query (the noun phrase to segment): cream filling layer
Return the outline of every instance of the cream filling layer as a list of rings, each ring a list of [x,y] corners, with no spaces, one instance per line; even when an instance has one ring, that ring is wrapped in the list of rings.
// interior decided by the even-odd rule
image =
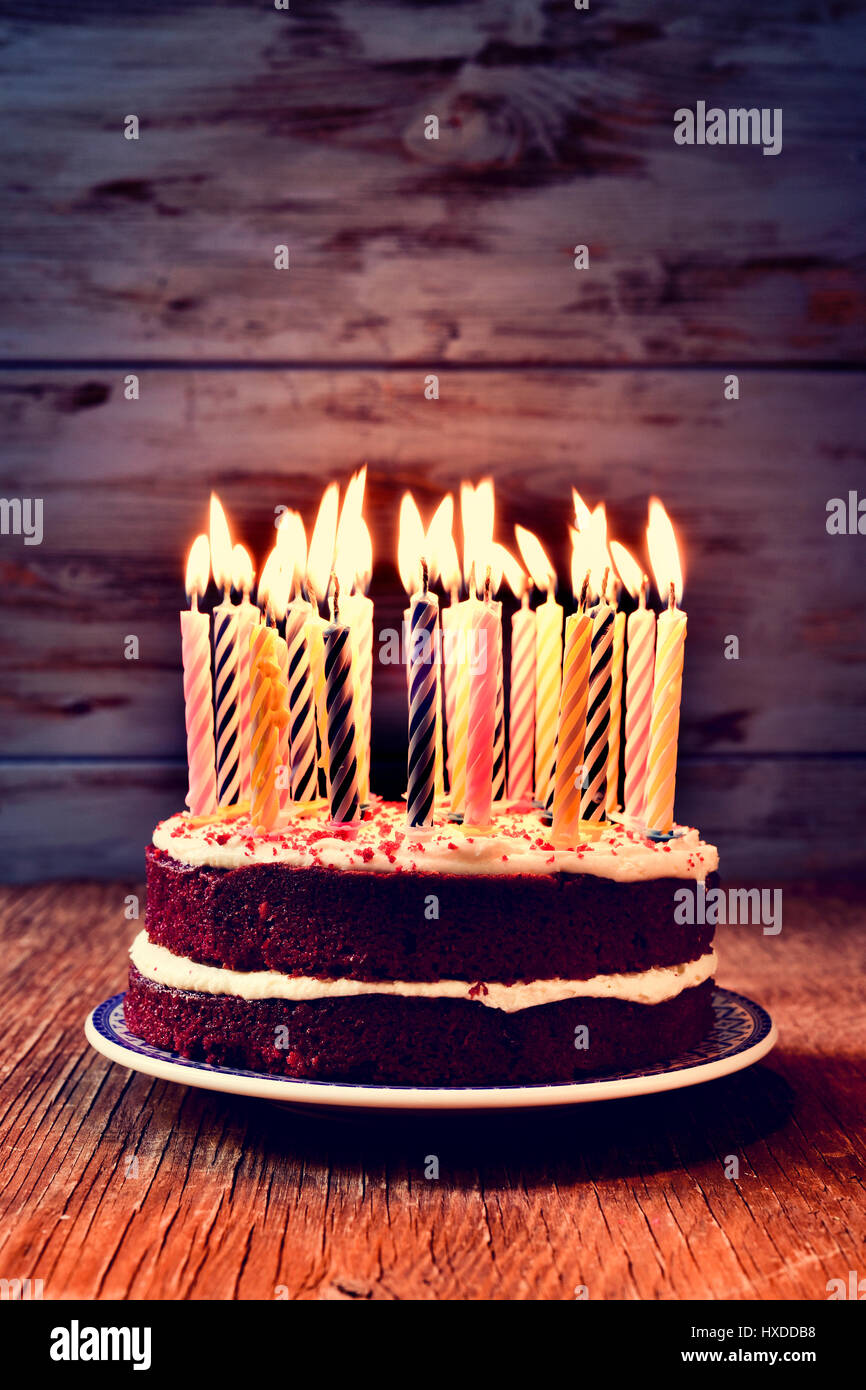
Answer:
[[[547,979],[509,985],[493,982],[476,983],[457,980],[372,982],[350,979],[323,979],[291,976],[273,971],[242,972],[196,963],[150,941],[142,929],[131,946],[130,958],[142,976],[156,983],[183,990],[216,995],[229,995],[247,1000],[280,999],[298,1001],[377,994],[407,997],[464,999],[509,1012],[576,998],[608,998],[649,1005],[664,1002],[712,977],[718,960],[713,951],[691,962],[629,974],[598,975],[586,980]]]

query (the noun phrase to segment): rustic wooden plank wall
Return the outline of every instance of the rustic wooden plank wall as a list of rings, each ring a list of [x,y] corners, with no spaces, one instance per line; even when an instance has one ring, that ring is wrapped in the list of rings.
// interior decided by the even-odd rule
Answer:
[[[687,543],[688,653],[680,808],[720,840],[729,872],[769,877],[857,868],[861,854],[846,826],[864,798],[863,537],[826,535],[826,503],[862,482],[862,372],[866,299],[861,245],[864,12],[854,5],[794,13],[783,0],[696,11],[686,0],[657,10],[619,0],[585,11],[539,0],[293,4],[289,13],[238,3],[158,3],[119,11],[108,1],[4,7],[0,53],[4,218],[0,227],[0,487],[3,495],[44,497],[44,544],[0,536],[7,636],[0,679],[3,875],[135,873],[152,821],[178,804],[183,746],[176,621],[183,553],[216,486],[244,538],[262,555],[278,503],[313,513],[323,484],[366,461],[378,563],[373,584],[380,627],[394,623],[401,605],[392,564],[398,494],[411,485],[428,507],[466,476],[495,476],[503,538],[520,518],[546,537],[564,574],[570,485],[607,502],[616,534],[638,545],[649,493],[665,497]],[[679,148],[672,142],[673,109],[698,101],[783,108],[784,150]],[[385,783],[393,784],[402,689],[392,670],[377,668],[376,757]],[[290,245],[291,270],[273,269],[274,245]],[[590,246],[590,269],[573,269],[574,244]],[[123,660],[125,634],[140,637],[140,660]],[[141,139],[123,139],[123,118],[140,116]],[[426,114],[439,115],[440,141],[423,139]],[[139,375],[140,400],[123,399],[126,373]],[[724,400],[723,378],[738,373],[740,400]],[[724,660],[724,637],[740,637],[740,660]],[[424,400],[427,373],[439,375],[440,400]]]

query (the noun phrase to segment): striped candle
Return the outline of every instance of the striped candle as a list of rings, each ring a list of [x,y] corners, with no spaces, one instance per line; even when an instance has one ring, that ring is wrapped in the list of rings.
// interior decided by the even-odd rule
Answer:
[[[473,616],[481,606],[479,600],[474,595],[458,604],[451,631],[455,652],[454,705],[451,787],[451,818],[462,819],[465,808],[470,698],[470,638]]]
[[[583,782],[583,765],[591,656],[593,619],[581,610],[566,619],[563,676],[557,734],[555,780],[552,812],[553,834],[574,841],[578,838]]]
[[[612,608],[602,599],[591,613],[593,622],[586,733],[583,758],[584,772],[584,786],[581,804],[581,819],[596,821],[605,821],[607,764],[614,612]]]
[[[280,732],[288,724],[288,712],[285,708],[275,632],[262,624],[253,630],[250,638],[252,695],[251,704],[251,796],[250,817],[256,832],[268,832],[276,826],[280,811],[280,802],[276,776],[280,765]]]
[[[412,596],[410,605],[409,634],[409,686],[407,824],[411,827],[426,827],[432,825],[435,788],[435,779],[438,679],[436,654],[436,632],[438,621],[438,599],[427,590],[427,573],[424,565],[423,591]]]
[[[511,675],[509,718],[509,795],[513,800],[528,801],[532,795],[533,753],[535,708],[536,660],[536,618],[529,606],[528,594],[524,594],[519,611],[512,616]]]
[[[353,686],[356,703],[356,727],[358,731],[358,746],[357,750],[359,793],[362,805],[368,804],[370,799],[370,768],[373,650],[373,603],[365,594],[352,594],[342,600],[341,607],[342,616],[351,629],[353,661]]]
[[[327,715],[328,764],[328,791],[331,819],[336,825],[357,822],[361,817],[357,767],[354,687],[353,683],[351,633],[349,626],[339,619],[339,583],[334,579],[333,621],[324,628],[324,673]]]
[[[327,776],[328,766],[327,716],[324,668],[324,629],[328,625],[311,603],[306,628],[306,633],[311,674],[314,689],[315,705],[321,755],[321,764]]]
[[[291,799],[291,758],[289,720],[280,729],[278,752],[278,772],[277,777],[280,811],[285,814]],[[288,681],[289,661],[287,644],[276,629],[272,629],[274,653],[279,670],[278,681],[280,693],[284,703],[288,708]]]
[[[654,613],[646,608],[646,580],[641,585],[640,607],[628,617],[627,628],[624,810],[627,816],[641,821],[644,815],[646,782],[651,720],[656,619]]]
[[[458,606],[455,594],[453,594],[450,606],[442,610],[442,648],[443,658],[442,665],[444,689],[445,715],[446,763],[449,787],[453,791],[454,774],[453,769],[455,729],[455,716],[458,676],[458,627],[456,610]]]
[[[672,831],[677,760],[679,719],[687,616],[675,606],[671,605],[658,620],[658,635],[655,661],[650,740],[646,789],[646,822],[649,829],[662,833]]]
[[[316,741],[316,719],[314,691],[309,659],[307,632],[310,612],[309,605],[301,598],[288,603],[286,615],[287,681],[289,719],[288,727],[291,769],[291,801],[296,802],[311,802],[318,796],[318,775]]]
[[[216,714],[216,773],[218,806],[223,807],[238,803],[240,795],[239,727],[240,723],[238,659],[238,609],[231,601],[227,591],[225,601],[214,609],[214,675]]]
[[[551,587],[546,600],[535,611],[537,628],[536,639],[535,757],[535,798],[540,806],[546,806],[552,785],[555,749],[555,739],[561,686],[563,609],[556,601]]]
[[[617,612],[614,619],[611,670],[611,692],[609,726],[608,759],[606,774],[606,812],[608,816],[618,808],[618,792],[621,737],[624,647],[626,616],[624,612]]]
[[[466,783],[464,813],[464,827],[487,827],[492,819],[493,772],[498,662],[497,629],[501,630],[501,603],[486,601],[479,605],[472,618],[469,672],[469,715],[466,762]]]
[[[250,639],[252,631],[261,621],[260,609],[249,600],[246,591],[238,608],[238,640],[239,724],[238,732],[241,790],[241,799],[249,801],[251,782],[250,739],[251,676],[250,671]]]
[[[434,777],[434,793],[436,801],[440,801],[445,797],[444,746],[444,727],[442,701],[443,697],[442,652],[442,631],[437,625],[436,634],[436,679],[437,683],[436,698],[435,762]]]
[[[494,753],[492,787],[493,802],[504,800],[506,793],[505,707],[504,696],[504,665],[502,624],[500,619],[497,634],[497,670],[495,712]]]
[[[197,611],[197,598],[194,594],[192,611],[182,611],[180,615],[189,784],[186,804],[193,816],[208,815],[216,809],[216,802],[213,693],[211,673],[210,620],[207,614]]]

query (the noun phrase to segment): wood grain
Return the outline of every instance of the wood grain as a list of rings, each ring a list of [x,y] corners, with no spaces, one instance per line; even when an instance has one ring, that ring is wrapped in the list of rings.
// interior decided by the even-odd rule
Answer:
[[[864,1026],[856,980],[863,963],[861,894],[786,890],[782,934],[767,938],[744,926],[721,931],[722,983],[758,997],[777,1017],[782,1041],[766,1063],[738,1076],[697,1089],[517,1120],[502,1117],[333,1120],[155,1082],[110,1065],[87,1048],[81,1029],[85,1011],[124,982],[124,950],[134,925],[123,919],[124,897],[135,883],[9,887],[0,892],[2,1003],[6,1039],[0,1118],[0,1273],[43,1279],[45,1298],[571,1300],[581,1284],[592,1299],[826,1299],[828,1280],[862,1267],[864,1232]],[[433,1153],[440,1159],[440,1180],[424,1180],[425,1161]],[[730,1154],[740,1160],[737,1180],[723,1176]]]
[[[866,780],[863,759],[801,758],[758,758],[751,756],[683,758],[679,768],[676,809],[682,823],[699,825],[704,839],[719,846],[723,876],[727,883],[787,882],[806,873],[829,881],[845,873],[862,873],[866,867],[858,826],[866,821]],[[17,761],[0,765],[0,882],[26,882],[67,877],[105,877],[140,874],[145,846],[151,840],[154,824],[182,808],[188,782],[184,762],[52,759],[47,762]],[[405,789],[405,746],[386,748],[375,762],[375,787],[391,786],[396,797]]]
[[[792,8],[786,0],[701,7],[675,0],[660,11],[618,0],[577,12],[570,0],[460,0],[446,6],[338,0],[276,12],[273,6],[164,0],[126,13],[109,0],[70,5],[50,0],[38,7],[7,5],[0,60],[6,155],[2,176],[0,353],[10,359],[154,358],[378,362],[763,362],[864,360],[864,279],[854,228],[863,223],[864,183],[855,177],[862,136],[864,13],[856,6]],[[673,143],[673,111],[701,99],[716,106],[782,108],[783,152],[769,159],[753,148],[681,148]],[[590,246],[590,270],[573,269],[574,245]],[[140,116],[141,139],[122,138],[127,113]],[[290,246],[291,269],[272,269],[277,244]],[[440,121],[439,141],[423,138],[428,113]]]

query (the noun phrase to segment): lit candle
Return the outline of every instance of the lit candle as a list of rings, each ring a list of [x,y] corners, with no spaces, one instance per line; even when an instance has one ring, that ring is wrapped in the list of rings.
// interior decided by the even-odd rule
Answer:
[[[238,610],[231,600],[231,566],[232,546],[226,518],[218,498],[212,493],[210,511],[210,544],[215,584],[224,589],[224,601],[213,611],[214,673],[216,716],[216,770],[218,807],[224,807],[239,802],[241,788],[239,735]]]
[[[352,633],[353,687],[356,706],[357,753],[359,790],[362,807],[370,801],[370,758],[372,715],[372,692],[374,612],[373,604],[364,591],[369,583],[372,571],[372,546],[369,530],[363,516],[363,505],[366,477],[366,465],[349,480],[336,533],[334,568],[339,578],[342,593],[341,612]]]
[[[235,543],[232,552],[232,586],[243,593],[242,601],[237,607],[238,640],[239,726],[238,732],[241,788],[241,799],[249,802],[251,782],[250,733],[251,682],[250,677],[250,638],[252,629],[262,621],[259,608],[249,600],[254,578],[252,561],[244,546]]]
[[[515,801],[528,803],[532,798],[536,667],[536,618],[529,606],[528,590],[521,596],[521,607],[512,617],[510,704],[509,709],[509,796]]]
[[[504,800],[506,793],[505,709],[504,704],[504,668],[503,639],[500,604],[500,615],[496,634],[496,667],[497,671],[496,682],[494,740],[494,754],[492,778],[492,794],[494,802]]]
[[[353,683],[351,636],[350,627],[340,620],[339,580],[333,575],[333,620],[324,628],[324,670],[326,694],[329,759],[328,791],[331,819],[336,825],[357,822],[361,817],[357,771],[354,687]]]
[[[556,574],[536,536],[518,525],[515,530],[523,559],[536,587],[547,591],[546,600],[535,610],[536,628],[535,747],[535,801],[545,807],[553,784],[556,728],[558,716],[562,670],[562,630],[564,609],[555,601]]]
[[[309,658],[307,635],[310,615],[309,603],[297,597],[287,605],[286,615],[287,683],[289,718],[289,738],[291,769],[291,799],[295,802],[313,802],[318,796],[318,767],[317,760],[315,698]]]
[[[624,811],[628,817],[642,822],[644,816],[646,779],[650,732],[656,623],[655,614],[646,607],[648,579],[627,549],[613,541],[611,547],[617,568],[626,587],[634,598],[639,596],[639,607],[628,616],[625,697]]]
[[[208,614],[198,612],[198,599],[206,591],[210,569],[209,541],[206,535],[199,535],[190,550],[186,572],[186,590],[190,600],[190,610],[180,614],[189,786],[186,803],[192,816],[209,815],[216,807],[213,693],[211,675],[210,622]]]
[[[585,611],[588,578],[583,581],[577,612],[566,619],[563,675],[557,732],[557,751],[552,812],[554,835],[574,842],[578,838],[582,793],[584,753],[593,625],[593,620]]]
[[[312,608],[308,636],[311,671],[313,680],[320,740],[322,764],[327,778],[329,763],[326,690],[324,660],[324,632],[329,622],[319,614],[317,605],[326,599],[334,559],[338,513],[339,491],[336,484],[330,484],[323,494],[311,537],[307,559],[306,577],[311,594],[316,597]]]
[[[273,634],[272,653],[278,667],[278,675],[274,678],[282,701],[288,709],[288,676],[289,662],[287,645],[276,626],[285,616],[292,571],[291,564],[284,547],[280,544],[278,530],[278,542],[264,564],[258,587],[258,598],[264,609]],[[291,798],[291,764],[289,722],[285,722],[279,732],[277,785],[280,812],[285,813]]]
[[[668,596],[668,609],[659,617],[655,661],[652,708],[646,791],[646,822],[649,829],[659,833],[669,833],[673,827],[680,705],[687,616],[678,606],[682,593],[682,572],[673,528],[662,504],[654,497],[650,504],[650,518],[647,532],[651,563],[660,594]]]
[[[606,811],[608,815],[617,810],[621,738],[623,674],[626,616],[624,612],[617,611],[614,618],[611,669],[611,691],[609,725],[608,756],[606,775]]]
[[[288,721],[288,713],[285,707],[282,681],[276,646],[276,635],[272,628],[263,625],[253,629],[250,637],[252,694],[251,707],[251,820],[256,832],[268,832],[276,826],[281,811],[277,775],[281,760],[280,749],[280,736]]]
[[[409,634],[409,727],[407,809],[407,824],[411,827],[428,827],[432,825],[435,787],[436,730],[436,709],[438,690],[436,655],[436,635],[438,620],[438,599],[428,590],[428,572],[426,563],[422,558],[422,590],[413,596],[410,603]]]
[[[466,785],[463,822],[465,827],[487,827],[492,817],[494,744],[496,712],[496,690],[498,670],[498,634],[501,630],[501,603],[490,600],[489,581],[485,587],[485,601],[478,604],[471,618],[469,676],[469,715],[466,764]]]
[[[583,758],[584,772],[584,787],[581,805],[581,819],[602,822],[606,817],[606,784],[614,611],[602,596],[591,613],[592,621],[591,658],[585,745]]]

